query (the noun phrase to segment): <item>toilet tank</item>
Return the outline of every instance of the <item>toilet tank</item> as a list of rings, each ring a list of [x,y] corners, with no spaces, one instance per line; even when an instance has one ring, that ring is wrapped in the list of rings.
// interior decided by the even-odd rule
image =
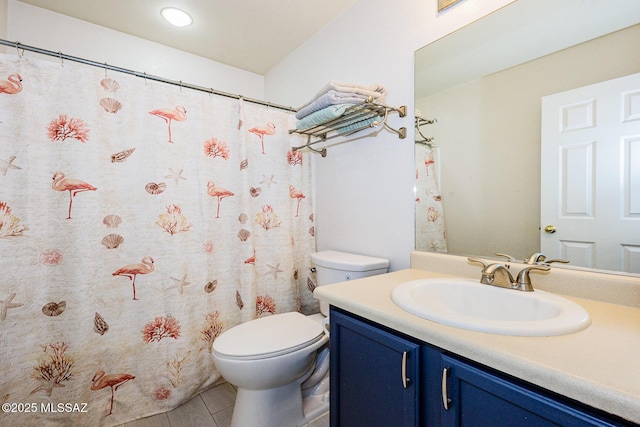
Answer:
[[[347,281],[356,279],[385,273],[388,271],[389,261],[385,259],[349,253],[328,250],[314,253],[310,255],[313,266],[315,268],[317,281],[316,286],[321,286],[338,282]],[[329,308],[327,303],[320,301],[320,311],[327,317]]]

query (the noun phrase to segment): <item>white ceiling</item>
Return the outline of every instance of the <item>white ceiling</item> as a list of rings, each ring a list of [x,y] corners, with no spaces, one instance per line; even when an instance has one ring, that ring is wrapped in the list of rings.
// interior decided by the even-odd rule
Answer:
[[[19,0],[26,3],[185,51],[222,63],[260,74],[264,74],[298,47],[312,35],[354,4],[358,0]],[[194,23],[187,27],[177,28],[164,21],[160,14],[160,9],[171,6],[181,8],[193,17]]]

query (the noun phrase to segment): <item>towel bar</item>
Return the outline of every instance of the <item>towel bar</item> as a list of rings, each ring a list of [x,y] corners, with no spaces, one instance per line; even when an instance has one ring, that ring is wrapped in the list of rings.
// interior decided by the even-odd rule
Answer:
[[[425,119],[418,115],[420,113],[416,113],[415,122],[415,128],[417,133],[415,143],[420,144],[426,145],[433,148],[436,145],[431,142],[436,138],[432,137],[428,137],[423,134],[420,127],[424,125],[433,124],[437,122],[437,119]],[[423,139],[418,139],[418,134],[421,138]]]

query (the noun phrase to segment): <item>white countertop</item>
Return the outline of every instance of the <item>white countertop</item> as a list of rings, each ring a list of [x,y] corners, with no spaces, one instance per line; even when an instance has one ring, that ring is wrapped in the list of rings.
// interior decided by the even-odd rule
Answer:
[[[393,288],[403,282],[417,279],[453,276],[419,269],[409,269],[315,288],[314,295],[320,300],[423,341],[586,404],[640,424],[640,308],[581,298],[566,296],[589,312],[592,322],[590,327],[574,334],[552,337],[524,337],[499,335],[470,331],[444,325],[418,317],[402,310],[392,302],[390,295]]]

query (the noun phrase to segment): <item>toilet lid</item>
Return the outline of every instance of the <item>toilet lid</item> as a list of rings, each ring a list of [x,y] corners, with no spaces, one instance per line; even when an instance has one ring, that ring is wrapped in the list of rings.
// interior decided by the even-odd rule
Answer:
[[[329,250],[309,254],[311,261],[318,266],[326,267],[332,269],[338,270],[355,271],[360,272],[388,268],[389,264],[389,260],[385,259],[362,255]]]
[[[321,323],[313,320],[298,312],[290,312],[257,319],[236,326],[226,331],[215,339],[212,348],[218,355],[235,358],[249,358],[272,357],[282,354],[288,353],[307,346],[321,339],[323,335],[323,329]]]

